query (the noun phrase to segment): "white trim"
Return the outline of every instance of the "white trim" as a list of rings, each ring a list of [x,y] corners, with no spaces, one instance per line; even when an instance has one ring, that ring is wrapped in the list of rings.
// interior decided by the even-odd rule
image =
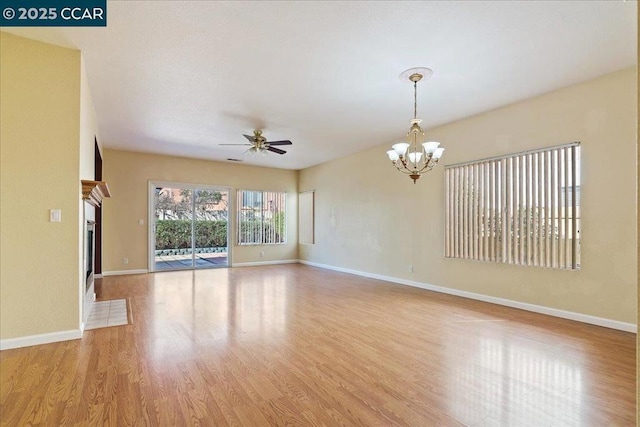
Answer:
[[[102,278],[103,277],[102,274],[95,274],[94,277],[94,279]]]
[[[299,260],[299,263],[312,266],[384,281],[421,288],[432,291],[481,301],[538,313],[614,329],[633,333],[637,333],[637,324],[628,323],[574,312],[527,303],[496,297],[450,288],[414,281],[387,276],[365,272],[303,260]]]
[[[103,274],[102,272],[103,277],[112,276],[123,275],[144,274],[148,273],[150,272],[146,269],[137,269],[133,270],[129,270],[109,271],[103,271]]]
[[[31,346],[78,339],[82,338],[82,332],[81,328],[76,330],[72,330],[48,333],[0,340],[0,350],[5,350]]]
[[[269,265],[284,264],[288,264],[297,263],[301,261],[294,259],[292,260],[284,260],[266,261],[252,262],[238,263],[234,263],[230,266],[233,267],[239,267],[258,266]]]

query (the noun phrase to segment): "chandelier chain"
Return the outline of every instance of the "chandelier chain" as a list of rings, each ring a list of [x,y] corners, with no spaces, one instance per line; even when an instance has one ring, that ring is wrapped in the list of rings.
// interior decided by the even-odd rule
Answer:
[[[414,84],[414,119],[417,119],[417,81],[415,81]]]

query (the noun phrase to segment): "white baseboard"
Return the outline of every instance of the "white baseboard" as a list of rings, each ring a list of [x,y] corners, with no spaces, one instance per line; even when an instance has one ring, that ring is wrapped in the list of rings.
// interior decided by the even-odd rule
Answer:
[[[94,277],[95,279],[104,277],[101,275],[103,274],[95,274]]]
[[[527,303],[496,297],[450,288],[414,281],[387,276],[339,267],[303,260],[299,260],[300,263],[307,265],[356,275],[424,289],[500,305],[567,319],[595,325],[628,332],[637,333],[637,325],[633,324],[579,313],[573,312]]]
[[[104,277],[109,276],[126,275],[141,274],[145,274],[149,272],[148,269],[138,269],[134,270],[130,270],[108,271],[103,271],[102,276]]]
[[[234,263],[230,266],[235,267],[259,266],[269,265],[284,264],[298,263],[300,261],[296,259],[293,260],[284,260],[266,261],[252,262],[238,263]]]
[[[78,339],[82,338],[82,330],[78,329],[79,330],[71,330],[21,337],[0,340],[0,350],[5,350],[31,346]]]

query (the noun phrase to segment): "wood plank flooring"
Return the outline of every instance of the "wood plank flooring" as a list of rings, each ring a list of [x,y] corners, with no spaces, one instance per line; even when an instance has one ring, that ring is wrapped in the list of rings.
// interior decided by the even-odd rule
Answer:
[[[79,340],[0,352],[0,417],[2,425],[161,425],[261,426],[276,425],[315,426],[635,426],[635,335],[613,330],[350,275],[299,265],[283,265],[107,277],[96,285],[99,300],[127,298],[131,306],[132,325],[87,331]]]

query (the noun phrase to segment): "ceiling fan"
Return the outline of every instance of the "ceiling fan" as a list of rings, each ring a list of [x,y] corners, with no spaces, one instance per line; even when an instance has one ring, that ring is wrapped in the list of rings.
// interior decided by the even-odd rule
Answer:
[[[268,142],[266,138],[262,136],[262,130],[254,130],[253,136],[247,135],[242,135],[250,141],[250,143],[238,144],[218,144],[221,145],[234,145],[251,146],[246,152],[257,153],[263,153],[267,151],[270,151],[281,155],[287,153],[284,150],[273,147],[280,145],[292,145],[292,142],[288,140],[274,141]]]

